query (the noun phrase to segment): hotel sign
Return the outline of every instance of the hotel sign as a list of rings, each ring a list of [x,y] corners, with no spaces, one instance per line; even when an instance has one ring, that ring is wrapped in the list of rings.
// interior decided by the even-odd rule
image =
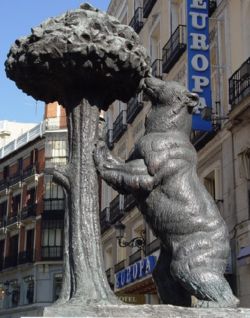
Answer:
[[[115,274],[115,289],[119,289],[125,286],[152,273],[152,272],[155,267],[156,263],[156,256],[151,255],[129,266]]]
[[[209,45],[209,15],[208,17],[209,9],[209,0],[187,0],[187,37],[188,59],[188,89],[193,92],[197,93],[200,97],[201,107],[212,107],[211,88],[210,54]],[[200,115],[198,110],[197,113],[193,115],[193,129],[207,131],[212,130],[212,126],[211,121],[203,120]]]

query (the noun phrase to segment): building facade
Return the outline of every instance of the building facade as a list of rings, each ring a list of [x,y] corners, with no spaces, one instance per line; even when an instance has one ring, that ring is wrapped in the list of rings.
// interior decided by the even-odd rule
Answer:
[[[66,142],[67,136],[65,114],[63,108],[56,103],[46,105],[44,121],[29,130],[0,149],[0,316],[11,315],[15,318],[15,312],[19,311],[21,307],[31,307],[45,305],[50,303],[57,299],[60,291],[62,279],[63,237],[64,211],[64,200],[62,188],[52,182],[52,177],[46,173],[45,169],[66,163]]]
[[[250,7],[249,1],[220,0],[214,1],[209,0],[209,31],[212,98],[212,113],[210,117],[213,127],[212,132],[192,131],[192,142],[198,152],[198,175],[214,199],[229,228],[231,253],[225,274],[235,294],[239,297],[242,307],[250,307],[250,223],[249,217],[250,207],[250,120],[250,40],[250,25],[249,21]],[[103,182],[102,191],[102,206],[100,214],[104,255],[107,276],[117,295],[129,302],[140,303],[159,303],[150,270],[144,270],[151,260],[149,256],[157,259],[160,245],[138,211],[132,196],[120,196]],[[175,80],[187,86],[187,35],[186,0],[111,0],[108,13],[118,18],[122,23],[130,25],[139,35],[151,58],[153,75],[164,80]],[[134,145],[143,134],[145,117],[150,110],[150,104],[143,95],[139,93],[126,104],[118,101],[113,104],[105,115],[108,131],[108,144],[114,154],[125,160],[133,158]],[[135,246],[120,247],[114,227],[120,221],[126,226],[123,240],[120,240],[120,245],[126,245],[124,240],[128,241],[141,236],[145,241],[145,248],[139,249]],[[136,270],[141,268],[141,274],[137,275]]]

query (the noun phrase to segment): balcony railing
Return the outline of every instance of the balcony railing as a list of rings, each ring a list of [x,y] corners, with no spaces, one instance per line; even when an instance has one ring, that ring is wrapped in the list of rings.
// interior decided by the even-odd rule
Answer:
[[[63,256],[63,247],[61,246],[42,246],[41,251],[41,258],[44,260],[62,260]]]
[[[0,229],[6,226],[6,220],[4,216],[3,219],[0,220]]]
[[[4,189],[8,188],[8,182],[5,180],[1,180],[0,183],[0,191],[4,190]]]
[[[110,203],[110,223],[113,224],[114,224],[121,219],[124,215],[124,203],[123,205],[121,199],[120,195],[117,195]]]
[[[15,255],[11,256],[5,257],[4,262],[4,268],[7,268],[17,266],[18,262],[18,255]]]
[[[144,0],[143,5],[143,17],[146,18],[148,17],[155,4],[157,0]]]
[[[24,171],[23,169],[22,178],[24,180],[29,177],[37,173],[36,165],[32,164],[33,165],[29,165]]]
[[[33,258],[34,254],[33,250],[29,250],[31,251],[24,251],[19,253],[18,258],[18,264],[22,264],[29,263],[33,262]]]
[[[157,78],[162,79],[162,60],[160,59],[155,59],[151,66],[152,70],[152,75]]]
[[[250,95],[250,59],[249,57],[231,77],[230,76],[229,83],[229,103],[234,106],[238,103],[244,98]]]
[[[146,250],[146,255],[150,255],[151,254],[157,250],[161,249],[160,248],[160,241],[158,238],[156,239],[148,244],[147,243]]]
[[[134,29],[136,33],[139,33],[143,26],[143,9],[142,7],[138,7],[134,13],[134,15],[129,24],[129,26],[130,26]]]
[[[22,180],[22,175],[21,171],[19,171],[13,175],[9,177],[9,186],[12,186]]]
[[[214,130],[210,132],[211,131],[196,131],[194,132],[192,138],[191,136],[191,141],[196,150],[198,151],[204,147],[210,140],[212,140],[217,133],[219,129],[219,126],[216,126]]]
[[[168,73],[170,70],[175,64],[184,52],[186,49],[187,38],[186,35],[186,25],[179,25],[172,35],[169,40],[163,48],[162,51],[162,69],[163,73]]]
[[[15,223],[17,223],[17,222],[19,218],[17,214],[13,215],[10,215],[7,219],[7,225],[11,225]]]
[[[65,207],[64,199],[44,199],[44,211],[64,211]]]
[[[212,14],[213,14],[217,7],[217,1],[215,0],[209,0],[209,16],[210,18]]]
[[[109,223],[110,215],[110,208],[108,207],[104,208],[100,213],[100,220],[101,230],[101,234],[102,234],[107,230],[110,228],[110,221]]]
[[[37,204],[36,203],[33,203],[29,204],[25,207],[23,209],[21,214],[21,218],[24,219],[31,217],[35,217],[36,215]]]
[[[127,123],[131,124],[136,117],[142,109],[143,107],[143,102],[141,101],[141,97],[137,96],[138,97],[131,98],[128,103],[127,106]]]
[[[124,209],[125,211],[129,211],[136,206],[136,201],[133,195],[132,194],[128,194],[124,196]]]
[[[141,250],[137,250],[137,251],[130,255],[129,258],[129,265],[130,265],[141,259]]]
[[[125,268],[125,260],[122,260],[122,261],[116,264],[115,263],[114,270],[116,274],[118,272]]]
[[[120,138],[126,130],[127,129],[126,118],[126,111],[124,110],[120,112],[120,113],[117,117],[113,124],[113,143],[119,140]]]

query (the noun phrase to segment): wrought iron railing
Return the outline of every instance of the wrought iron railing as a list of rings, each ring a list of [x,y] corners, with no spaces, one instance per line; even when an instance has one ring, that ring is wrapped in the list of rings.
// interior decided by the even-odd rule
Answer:
[[[4,189],[8,188],[8,184],[7,180],[1,180],[0,183],[0,191],[4,190]]]
[[[121,202],[120,195],[117,195],[110,203],[110,224],[114,224],[121,219],[124,215],[124,206],[122,206]]]
[[[151,66],[152,70],[152,75],[157,78],[162,79],[162,60],[160,59],[155,59]]]
[[[174,32],[162,50],[162,72],[167,74],[170,70],[175,64],[184,52],[186,49],[187,38],[186,33],[186,25],[179,25]]]
[[[135,32],[139,33],[143,26],[143,9],[142,7],[138,7],[134,13],[134,15],[129,24],[129,26],[131,26],[135,31]]]
[[[133,195],[132,194],[128,194],[124,196],[124,209],[125,211],[129,211],[133,208],[135,207],[136,203],[136,201]]]
[[[119,140],[120,138],[126,130],[127,129],[126,118],[126,111],[124,110],[120,112],[113,124],[113,139],[112,141],[113,143]]]
[[[135,97],[130,99],[127,105],[127,123],[131,124],[136,117],[142,109],[143,107],[143,102],[142,102],[140,97],[138,96]]]
[[[109,223],[110,217],[110,208],[108,207],[104,208],[100,213],[100,220],[101,230],[101,234],[103,234],[106,230],[110,228],[110,221]]]
[[[157,0],[144,0],[143,5],[143,17],[146,18],[148,17],[155,4]]]
[[[35,203],[32,203],[28,204],[25,208],[24,206],[22,210],[21,217],[22,219],[26,219],[27,218],[36,216],[36,214],[37,204]]]
[[[212,14],[213,14],[217,7],[217,1],[215,0],[209,0],[209,16],[210,18]]]
[[[24,171],[23,169],[22,178],[24,180],[29,177],[37,173],[36,165],[35,164],[31,164],[33,165],[29,165]]]
[[[129,256],[129,265],[130,265],[141,259],[141,251],[140,249],[138,250]]]
[[[234,106],[238,103],[244,98],[250,95],[250,59],[249,57],[231,77],[230,76],[229,83],[229,103]]]
[[[17,183],[22,180],[22,173],[23,172],[19,171],[17,172],[13,175],[9,177],[9,186],[11,186]]]
[[[19,221],[19,216],[16,214],[13,215],[12,213],[12,215],[8,216],[7,221],[7,225],[11,225],[12,224],[17,223],[18,219]]]
[[[11,255],[13,256],[9,256],[5,257],[4,262],[4,268],[7,268],[17,266],[18,262],[18,255]]]
[[[33,250],[28,250],[26,251],[20,252],[18,255],[18,264],[23,264],[33,262],[33,258],[34,254]]]
[[[157,250],[161,249],[160,248],[160,240],[157,238],[151,242],[150,243],[146,245],[146,255],[150,255],[151,254]]]
[[[114,272],[116,273],[120,271],[125,268],[125,260],[120,261],[119,263],[115,264],[114,268]]]

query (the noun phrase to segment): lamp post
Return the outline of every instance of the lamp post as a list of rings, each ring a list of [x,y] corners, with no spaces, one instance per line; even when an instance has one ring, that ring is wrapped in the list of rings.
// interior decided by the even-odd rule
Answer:
[[[126,227],[123,223],[119,222],[114,225],[116,232],[116,238],[120,247],[128,247],[126,246],[133,247],[137,247],[138,249],[143,251],[144,255],[146,255],[146,251],[145,246],[146,248],[146,242],[144,237],[145,231],[146,230],[142,230],[141,232],[142,236],[139,236],[134,238],[129,241],[126,241],[122,238],[124,238],[125,229]]]

